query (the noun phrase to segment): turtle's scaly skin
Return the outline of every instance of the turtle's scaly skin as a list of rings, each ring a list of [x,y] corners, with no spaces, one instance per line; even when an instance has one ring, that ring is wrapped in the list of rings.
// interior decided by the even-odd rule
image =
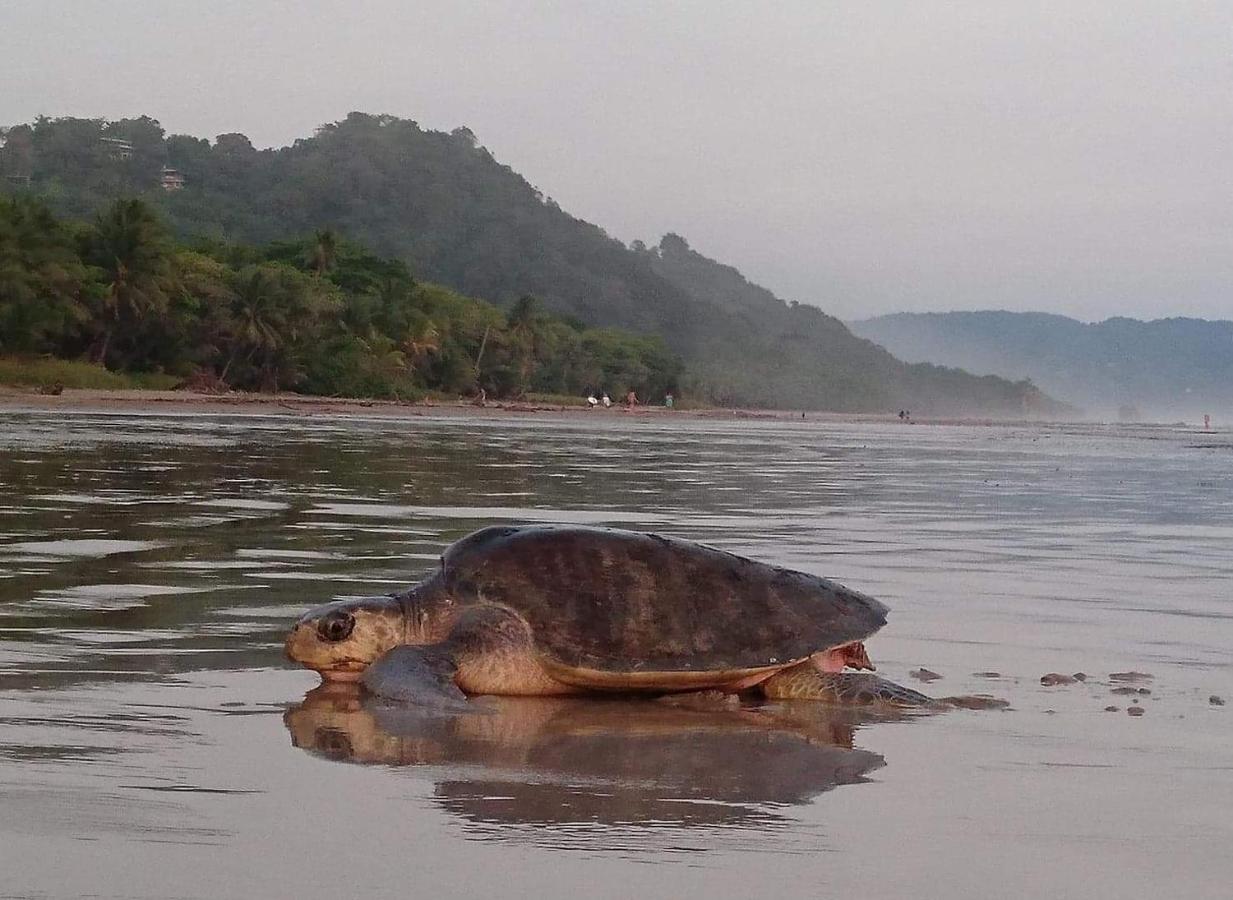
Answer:
[[[759,686],[764,696],[770,699],[800,699],[847,705],[870,706],[881,705],[898,707],[921,708],[934,705],[933,699],[916,691],[868,673],[824,673],[807,663],[777,673]]]

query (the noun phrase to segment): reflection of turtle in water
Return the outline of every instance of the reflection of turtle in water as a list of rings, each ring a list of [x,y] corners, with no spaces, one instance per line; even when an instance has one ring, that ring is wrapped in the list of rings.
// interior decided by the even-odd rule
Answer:
[[[742,558],[720,550],[662,536],[594,527],[487,527],[447,547],[435,576],[400,595],[333,602],[303,615],[286,640],[289,658],[319,671],[327,681],[361,680],[372,693],[426,704],[451,705],[471,694],[543,696],[601,692],[665,693],[708,690],[845,703],[921,706],[931,699],[868,673],[842,673],[843,668],[874,669],[861,643],[885,623],[887,609],[881,602],[823,578]]]
[[[595,823],[692,827],[777,819],[772,807],[802,804],[838,785],[861,783],[867,773],[884,765],[882,755],[852,747],[858,712],[815,704],[706,709],[672,706],[649,700],[627,702],[590,698],[489,698],[467,708],[443,713],[393,703],[360,690],[356,685],[327,683],[313,690],[283,717],[295,746],[330,759],[380,765],[429,767],[441,806],[469,821],[535,824]]]

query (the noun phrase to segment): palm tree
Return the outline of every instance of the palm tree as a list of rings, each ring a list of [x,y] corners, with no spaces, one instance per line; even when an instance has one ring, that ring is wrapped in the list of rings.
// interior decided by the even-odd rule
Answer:
[[[232,366],[242,350],[247,350],[243,358],[248,361],[259,354],[266,361],[285,343],[286,313],[283,302],[285,290],[278,269],[267,265],[249,266],[240,272],[235,285],[235,296],[232,308],[233,343],[231,353],[219,378],[225,381]]]
[[[408,368],[414,372],[419,369],[426,359],[440,350],[442,335],[432,319],[422,315],[416,317],[409,327],[401,343],[401,349],[405,356]]]
[[[326,317],[337,312],[338,303],[336,294],[313,278],[285,265],[273,262],[246,267],[237,276],[231,313],[233,344],[229,358],[221,376],[224,380],[243,349],[243,360],[254,362],[260,375],[261,387],[277,392],[281,376],[296,372],[296,355],[304,350],[304,338],[312,333]]]
[[[42,203],[25,199],[6,200],[0,196],[0,351],[34,351],[56,349],[56,345],[70,338],[77,325],[88,318],[88,312],[82,301],[88,290],[89,274],[79,259],[70,235]]]
[[[338,246],[337,234],[331,229],[327,228],[315,232],[313,242],[309,247],[307,263],[320,278],[333,268],[337,258]]]
[[[117,329],[138,323],[152,315],[162,315],[167,311],[174,280],[171,263],[171,246],[166,229],[151,209],[140,200],[118,200],[96,219],[92,233],[86,238],[86,259],[102,271],[106,287],[98,313],[102,333],[96,346],[95,361],[105,365],[113,335]]]
[[[538,299],[529,295],[525,295],[516,301],[507,318],[508,324],[508,334],[511,339],[517,363],[519,393],[525,393],[530,386],[531,376],[542,354],[543,346],[542,323],[538,308]]]

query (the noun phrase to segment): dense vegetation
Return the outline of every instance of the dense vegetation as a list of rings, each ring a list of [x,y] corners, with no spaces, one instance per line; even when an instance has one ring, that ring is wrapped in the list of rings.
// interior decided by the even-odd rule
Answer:
[[[883,316],[851,324],[854,331],[883,344],[906,359],[924,359],[1008,377],[1030,377],[1051,393],[1100,414],[1142,414],[1165,419],[1233,411],[1233,322],[1177,318],[1145,322],[1121,317],[1090,324],[1054,314],[981,311]]]
[[[517,397],[529,392],[581,394],[589,390],[636,391],[642,398],[657,398],[674,388],[681,366],[658,339],[580,325],[542,312],[533,297],[522,296],[507,312],[436,285],[416,281],[402,261],[383,259],[325,229],[303,240],[276,242],[260,247],[204,242],[191,246],[175,243],[157,215],[141,200],[116,200],[90,223],[60,221],[38,200],[0,198],[0,355],[85,358],[115,371],[193,376],[200,384],[267,390],[292,388],[323,395],[414,397],[429,389],[468,394],[482,388],[495,397]]]
[[[120,196],[139,196],[158,208],[182,240],[270,244],[330,228],[406,265],[415,275],[510,310],[524,296],[539,297],[546,310],[595,327],[616,327],[659,337],[687,364],[681,387],[700,400],[724,404],[857,411],[892,411],[906,407],[922,413],[1024,413],[1054,409],[1033,386],[928,366],[907,366],[812,306],[786,303],[727,268],[691,251],[682,239],[670,235],[657,247],[626,247],[595,226],[571,217],[478,144],[469,129],[435,133],[403,119],[355,113],[286,148],[257,151],[243,134],[221,134],[213,142],[181,135],[168,136],[149,118],[114,121],[46,118],[7,130],[0,161],[9,189],[41,197],[61,214],[89,217]],[[187,185],[171,192],[159,187],[164,165],[176,169]]]

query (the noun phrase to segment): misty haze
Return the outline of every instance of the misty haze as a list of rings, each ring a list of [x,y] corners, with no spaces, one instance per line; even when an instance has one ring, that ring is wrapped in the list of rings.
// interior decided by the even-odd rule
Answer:
[[[1226,899],[1233,872],[1230,574],[1233,570],[1233,6],[1129,2],[591,2],[11,0],[0,5],[0,707],[0,895],[27,898],[503,897],[717,900],[793,894],[896,900],[1008,897]]]

